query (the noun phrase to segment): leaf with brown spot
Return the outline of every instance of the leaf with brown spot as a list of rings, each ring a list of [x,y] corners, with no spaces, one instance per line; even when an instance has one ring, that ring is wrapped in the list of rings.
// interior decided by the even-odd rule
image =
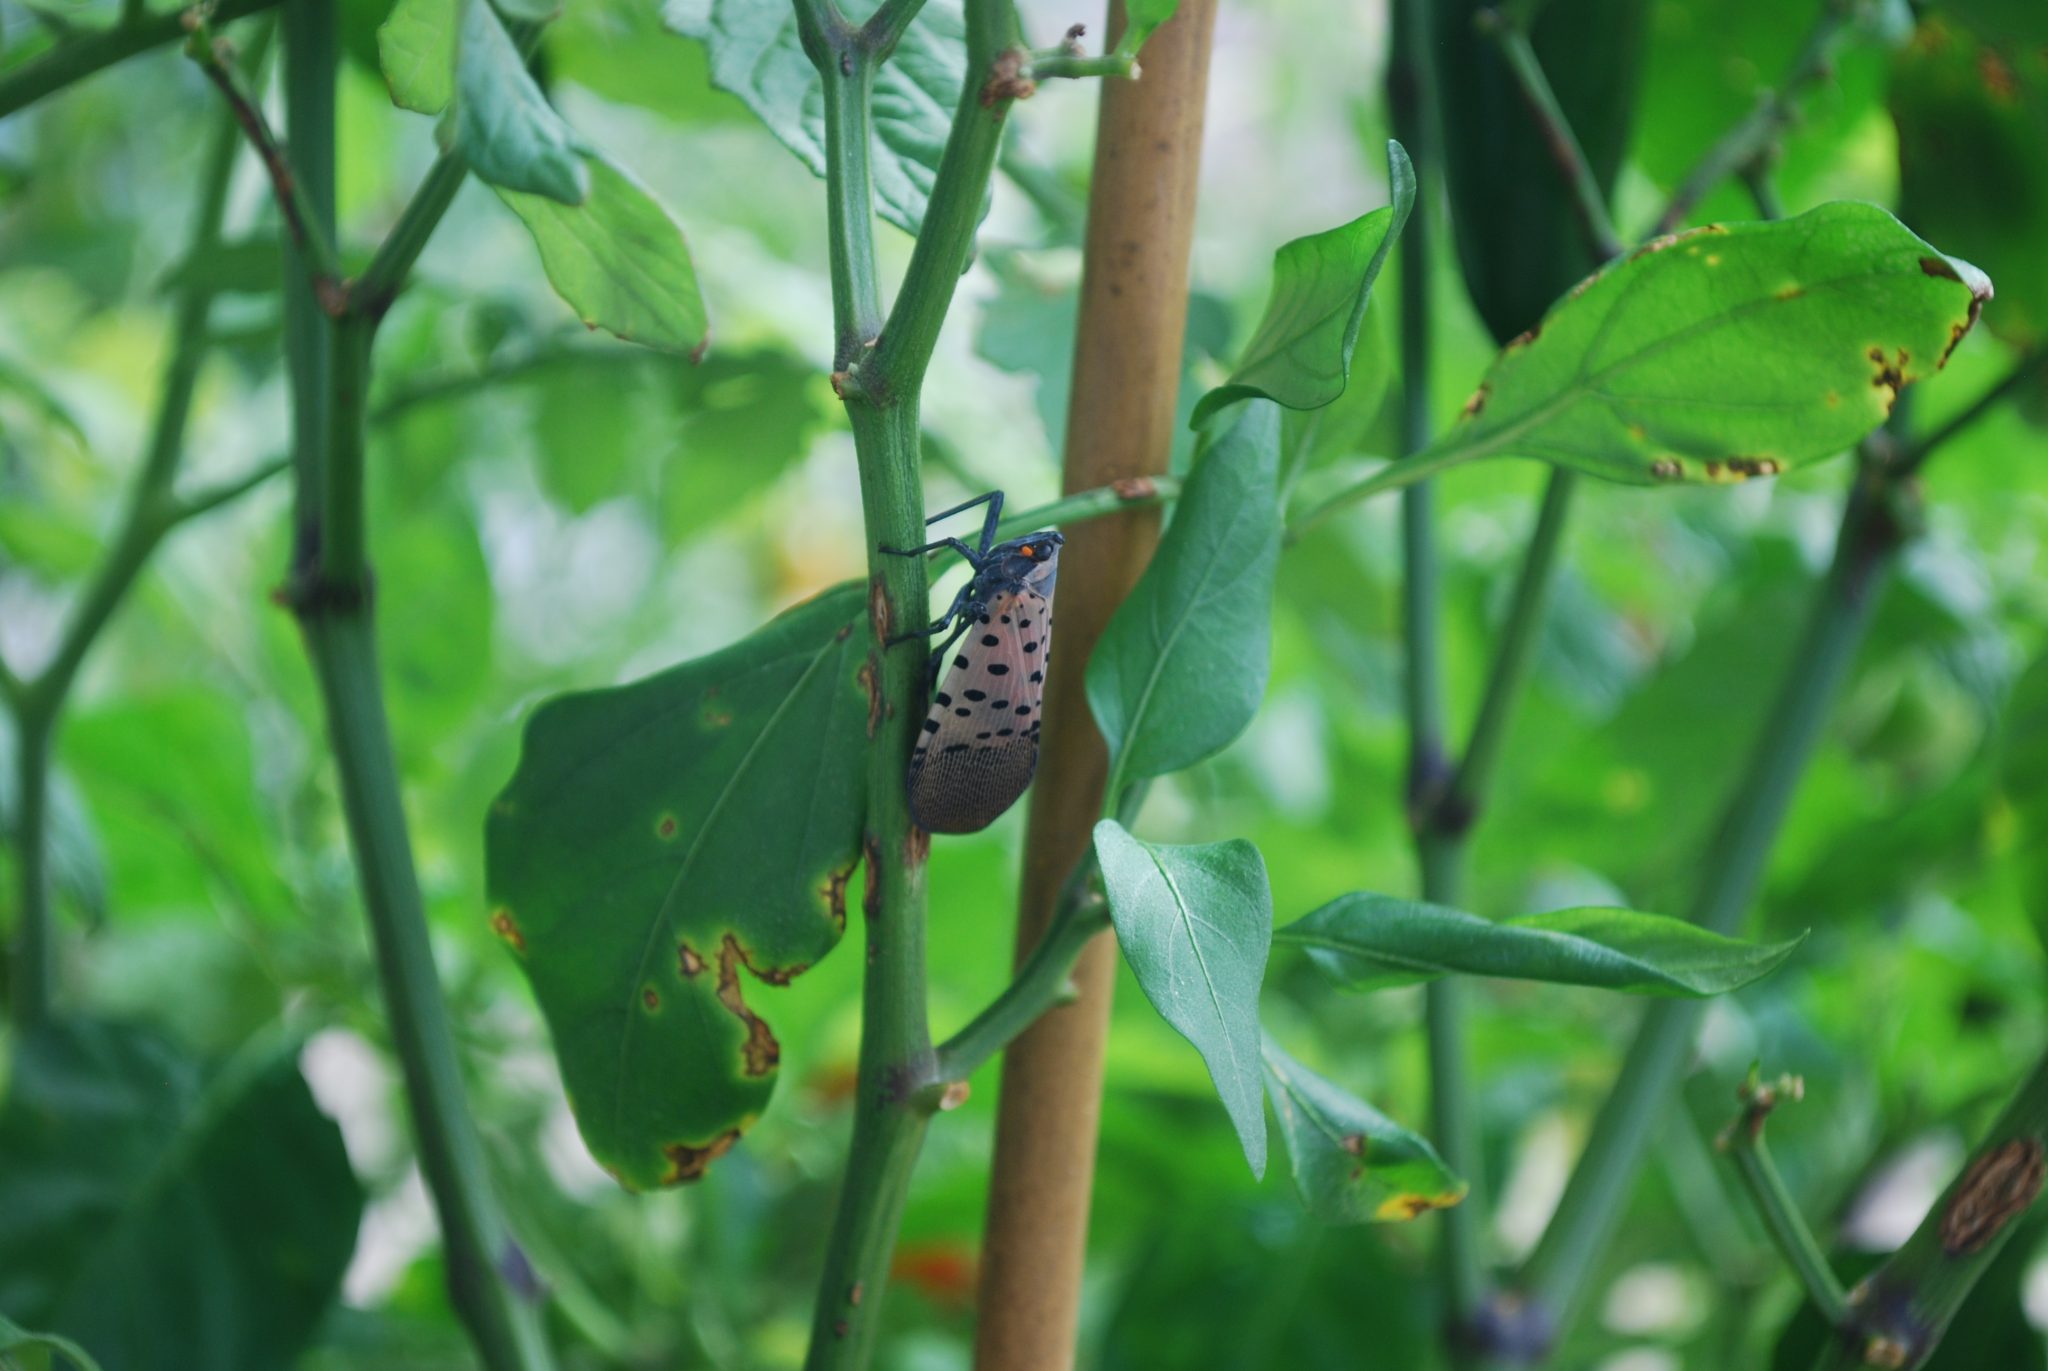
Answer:
[[[561,697],[542,706],[528,723],[519,766],[487,822],[487,878],[496,907],[515,911],[527,951],[521,962],[547,1020],[580,1130],[593,1155],[631,1189],[688,1180],[731,1146],[768,1104],[781,1054],[760,999],[829,952],[843,933],[845,886],[857,857],[864,809],[867,698],[858,678],[867,645],[844,628],[860,620],[865,587],[848,584],[795,608],[732,647],[622,687]]]
[[[1338,1086],[1301,1065],[1266,1034],[1261,1049],[1266,1088],[1290,1156],[1295,1186],[1303,1205],[1313,1216],[1330,1223],[1380,1222],[1411,1219],[1424,1212],[1457,1203],[1466,1194],[1467,1184],[1448,1168],[1425,1139],[1399,1126]]]
[[[1713,226],[1660,243],[1589,278],[1549,311],[1534,341],[1502,352],[1481,383],[1485,399],[1427,449],[1325,499],[1309,517],[1353,498],[1406,485],[1447,468],[1493,457],[1530,457],[1618,483],[1649,484],[1737,479],[1766,472],[1739,459],[1767,452],[1773,470],[1787,470],[1844,452],[1886,418],[1898,388],[1927,376],[1991,296],[1991,282],[1972,266],[1941,256],[1881,208],[1844,201],[1784,221]]]

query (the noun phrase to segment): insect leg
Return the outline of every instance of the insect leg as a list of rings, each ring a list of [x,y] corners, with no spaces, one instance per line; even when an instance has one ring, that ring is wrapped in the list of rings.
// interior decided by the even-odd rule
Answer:
[[[886,554],[904,556],[918,556],[941,549],[950,548],[960,553],[970,566],[978,567],[980,558],[976,551],[958,537],[948,537],[918,547],[902,549],[882,545],[877,549]]]
[[[932,654],[928,663],[928,689],[937,686],[946,653],[950,651],[966,631],[975,616],[971,614],[963,614],[950,635]]]
[[[964,606],[970,602],[974,585],[971,581],[960,589],[946,612],[927,627],[892,636],[885,643],[885,648],[916,638],[928,638],[946,630],[962,612]]]

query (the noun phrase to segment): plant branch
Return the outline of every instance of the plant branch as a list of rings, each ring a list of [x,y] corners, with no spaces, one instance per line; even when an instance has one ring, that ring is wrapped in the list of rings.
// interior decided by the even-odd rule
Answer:
[[[1726,178],[1770,155],[1774,141],[1798,116],[1798,101],[1808,87],[1828,77],[1832,71],[1832,53],[1837,40],[1853,16],[1854,0],[1820,0],[1821,10],[1777,88],[1764,94],[1753,112],[1726,133],[1702,157],[1682,181],[1653,228],[1652,236],[1672,232],[1701,200]]]
[[[348,297],[350,306],[377,321],[383,317],[402,288],[418,258],[468,175],[468,161],[458,148],[440,153],[361,276],[349,285]]]
[[[1966,430],[2028,384],[2048,379],[2048,346],[2039,346],[2020,360],[2008,373],[1955,416],[1925,435],[1903,445],[1890,460],[1893,470],[1901,476],[1915,474],[1940,447]]]
[[[180,292],[172,328],[171,346],[149,442],[120,521],[85,588],[69,612],[50,660],[32,678],[15,682],[12,694],[17,726],[18,816],[16,835],[18,900],[10,1011],[17,1028],[36,1024],[50,1013],[55,975],[53,915],[48,863],[48,787],[57,725],[80,666],[175,520],[169,516],[169,501],[204,354],[213,289],[196,281]],[[238,141],[235,123],[224,119],[206,151],[190,252],[201,255],[219,244]]]
[[[1586,158],[1578,138],[1557,99],[1531,43],[1525,21],[1499,9],[1480,12],[1481,28],[1493,37],[1530,110],[1572,198],[1573,206],[1594,260],[1604,262],[1620,255],[1625,249],[1609,215],[1604,194]]]
[[[1848,1310],[1847,1296],[1771,1159],[1763,1134],[1765,1119],[1782,1100],[1802,1100],[1804,1083],[1796,1076],[1786,1076],[1773,1083],[1762,1083],[1754,1070],[1738,1092],[1744,1110],[1722,1133],[1716,1146],[1728,1156],[1766,1229],[1830,1328],[1841,1329]]]
[[[1894,482],[1870,453],[1880,445],[1867,443],[1840,526],[1833,561],[1821,585],[1746,765],[1723,807],[1721,822],[1699,865],[1703,880],[1690,911],[1693,923],[1719,933],[1731,932],[1756,895],[1770,851],[1804,769],[1818,743],[1830,704],[1852,666],[1889,568],[1912,528],[1911,489]],[[1655,1124],[1679,1077],[1703,1010],[1697,1001],[1665,1001],[1648,1009],[1552,1219],[1521,1272],[1520,1283],[1558,1328],[1573,1314],[1622,1209]]]
[[[0,119],[130,57],[188,36],[184,12],[168,12],[144,15],[106,29],[65,39],[49,51],[0,77]],[[212,8],[211,23],[222,25],[278,4],[278,0],[220,0]]]
[[[217,39],[204,21],[196,22],[184,49],[221,93],[263,164],[294,247],[304,257],[314,277],[315,298],[325,312],[336,313],[342,308],[341,267],[326,219],[309,195],[304,182],[264,116],[261,104],[232,60],[232,47],[223,39]]]
[[[1824,1349],[1816,1371],[1855,1367],[1881,1367],[1912,1371],[1926,1364],[1975,1283],[1991,1265],[2041,1191],[2048,1146],[2048,1056],[2043,1056],[1966,1164],[1903,1247],[1851,1292],[1841,1334]]]
[[[166,517],[173,523],[181,523],[204,515],[239,498],[278,475],[292,469],[289,457],[279,457],[262,462],[246,473],[200,489],[188,495],[175,498]]]
[[[1012,0],[969,0],[966,11],[967,45],[966,80],[904,280],[876,345],[864,365],[871,377],[863,383],[874,394],[885,396],[915,392],[920,386],[959,280],[969,261],[987,187],[999,151],[1004,122],[1012,103],[1031,94],[1031,83],[1019,73],[1028,56],[1022,47]]]
[[[884,0],[863,24],[860,34],[863,44],[876,55],[877,60],[886,61],[923,6],[926,0]]]
[[[1071,998],[1069,974],[1084,948],[1111,924],[1107,904],[1099,892],[1064,898],[1052,925],[1027,958],[1010,984],[977,1016],[937,1048],[937,1088],[942,1090],[965,1080],[1049,1010]]]

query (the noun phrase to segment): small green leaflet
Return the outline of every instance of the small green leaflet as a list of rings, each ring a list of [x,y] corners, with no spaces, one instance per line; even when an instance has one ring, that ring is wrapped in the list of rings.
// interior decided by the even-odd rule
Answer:
[[[1358,893],[1344,895],[1275,933],[1276,944],[1302,947],[1334,983],[1348,990],[1367,991],[1461,974],[1534,980],[1672,997],[1706,997],[1738,989],[1776,970],[1805,937],[1765,945],[1729,938],[1665,916],[1608,908],[1569,909],[1492,922],[1458,909],[1378,894]]]
[[[1272,929],[1271,896],[1264,862],[1255,846],[1244,840],[1188,846],[1155,845],[1134,838],[1113,820],[1102,820],[1094,830],[1094,843],[1120,947],[1147,997],[1164,1018],[1200,1051],[1256,1177],[1264,1175],[1266,1144],[1261,1088],[1258,1001]]]
[[[1363,1101],[1299,1064],[1267,1034],[1261,1041],[1267,1091],[1290,1155],[1294,1184],[1305,1208],[1317,1218],[1330,1223],[1405,1221],[1461,1201],[1469,1185],[1447,1167],[1427,1140],[1391,1121]]]
[[[1259,395],[1296,410],[1320,409],[1345,393],[1353,355],[1374,284],[1412,209],[1416,188],[1413,167],[1399,142],[1388,142],[1390,205],[1332,230],[1294,240],[1275,253],[1273,288],[1262,320],[1227,382],[1206,394],[1191,415],[1190,426],[1200,429],[1212,414],[1239,399]]]
[[[486,828],[486,873],[494,928],[516,956],[548,1021],[572,1110],[591,1154],[631,1190],[694,1181],[758,1119],[774,1088],[781,1046],[757,1003],[831,951],[842,935],[864,811],[868,696],[863,686],[865,585],[840,586],[790,610],[732,646],[622,687],[565,695],[543,705],[527,724],[518,769],[491,809]]]
[[[378,58],[393,101],[398,107],[430,115],[441,113],[453,98],[454,83],[456,0],[397,0],[377,32]]]

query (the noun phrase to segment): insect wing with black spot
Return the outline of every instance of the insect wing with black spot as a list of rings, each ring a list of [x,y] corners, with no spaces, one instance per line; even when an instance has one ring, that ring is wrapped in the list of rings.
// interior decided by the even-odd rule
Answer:
[[[1043,686],[1049,661],[1052,620],[1052,600],[1028,584],[1013,584],[986,597],[943,664],[943,678],[913,755],[909,783],[912,813],[919,825],[934,833],[969,833],[982,830],[1008,809],[1029,785],[1037,764]]]

